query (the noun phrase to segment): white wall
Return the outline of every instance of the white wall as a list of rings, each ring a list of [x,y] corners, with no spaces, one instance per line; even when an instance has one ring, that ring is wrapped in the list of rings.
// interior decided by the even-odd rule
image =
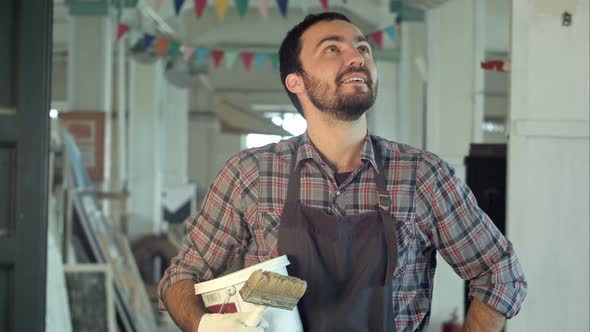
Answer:
[[[221,133],[220,126],[217,119],[213,115],[203,114],[190,115],[189,128],[189,150],[188,171],[189,181],[197,183],[200,192],[207,191],[212,182],[229,158],[241,150],[241,135],[229,134]]]
[[[589,240],[589,152],[589,41],[589,1],[513,1],[512,36],[512,62],[510,116],[509,166],[507,230],[522,264],[529,283],[528,296],[519,315],[509,322],[507,331],[589,331]],[[566,10],[573,14],[573,25],[569,27],[561,26],[561,13]]]
[[[378,90],[376,100],[374,106],[367,113],[367,121],[369,132],[387,139],[397,141],[401,141],[400,132],[400,119],[398,103],[399,93],[398,81],[399,71],[398,72],[399,64],[391,62],[378,61],[376,62],[378,73]]]

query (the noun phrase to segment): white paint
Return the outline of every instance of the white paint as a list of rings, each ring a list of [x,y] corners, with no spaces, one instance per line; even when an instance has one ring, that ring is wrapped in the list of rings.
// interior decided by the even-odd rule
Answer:
[[[162,220],[161,211],[162,175],[162,142],[163,124],[160,116],[163,81],[163,69],[161,61],[148,65],[133,61],[130,64],[130,93],[129,97],[130,109],[129,138],[129,187],[130,191],[129,204],[129,219],[128,236],[131,242],[146,234],[159,234]]]
[[[507,231],[521,262],[529,284],[528,296],[519,315],[508,322],[507,331],[587,331],[590,324],[588,313],[590,298],[589,292],[590,218],[588,209],[589,185],[589,92],[589,1],[578,1],[573,9],[571,1],[561,3],[536,0],[527,2],[512,1],[512,62],[510,116],[511,131],[509,145]],[[571,27],[561,26],[561,12],[569,8],[574,13]]]
[[[118,139],[117,144],[117,163],[113,162],[113,165],[117,165],[117,174],[118,190],[125,190],[127,185],[127,100],[127,83],[126,55],[125,49],[127,45],[127,38],[123,37],[117,45],[117,94],[116,92],[117,100],[117,135]]]

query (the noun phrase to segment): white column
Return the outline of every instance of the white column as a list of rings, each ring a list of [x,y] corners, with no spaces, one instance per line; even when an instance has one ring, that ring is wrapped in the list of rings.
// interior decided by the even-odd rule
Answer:
[[[188,133],[189,121],[188,117],[189,103],[189,89],[178,88],[164,80],[164,92],[162,108],[162,122],[164,126],[163,146],[164,148],[162,154],[164,164],[163,167],[165,185],[178,185],[187,183],[188,173]]]
[[[424,148],[423,136],[425,131],[424,122],[425,102],[424,104],[425,82],[425,78],[419,67],[418,62],[425,64],[426,54],[426,31],[424,22],[410,22],[402,22],[400,42],[401,44],[401,50],[399,68],[399,95],[398,99],[399,115],[399,138],[401,142],[419,148]]]
[[[590,219],[588,206],[590,188],[589,105],[588,92],[590,88],[589,75],[589,1],[512,1],[511,80],[509,159],[508,157],[508,194],[507,233],[515,248],[529,283],[528,296],[518,316],[508,322],[507,331],[586,331],[589,325],[589,295]],[[562,26],[562,14],[566,11],[572,14],[572,26]]]
[[[132,242],[146,234],[159,233],[161,229],[162,215],[161,195],[162,191],[162,134],[164,126],[161,120],[161,96],[163,85],[163,69],[160,61],[153,64],[143,64],[136,61],[130,61],[130,87],[129,102],[130,106],[129,141],[129,213],[128,236]]]
[[[384,61],[377,61],[378,77],[378,88],[377,97],[374,106],[367,113],[368,126],[370,133],[383,137],[390,140],[400,141],[400,122],[397,104],[398,94],[397,77],[399,74],[398,69],[399,67],[397,63]]]
[[[465,179],[464,158],[468,153],[473,136],[473,122],[474,66],[474,3],[470,0],[453,0],[427,12],[426,17],[428,47],[427,58],[428,84],[427,88],[426,149],[435,153],[454,167],[459,178]],[[453,311],[458,309],[459,319],[463,321],[464,301],[464,282],[441,257],[437,256],[438,265],[435,277],[430,330],[440,330],[442,322],[449,319]]]
[[[94,16],[80,15],[71,17],[70,40],[68,50],[68,95],[72,111],[92,111],[105,112],[105,125],[103,165],[104,167],[103,182],[99,184],[103,190],[109,190],[111,155],[111,121],[113,42],[115,19],[110,16]],[[104,204],[108,206],[108,201]]]

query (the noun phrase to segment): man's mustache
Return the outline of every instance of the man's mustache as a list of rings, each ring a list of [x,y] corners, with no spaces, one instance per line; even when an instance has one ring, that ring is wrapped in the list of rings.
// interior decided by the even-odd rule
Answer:
[[[337,76],[336,82],[339,83],[341,82],[344,76],[354,73],[360,73],[365,74],[366,80],[368,85],[372,85],[372,80],[370,75],[367,69],[363,67],[354,67],[349,69]]]

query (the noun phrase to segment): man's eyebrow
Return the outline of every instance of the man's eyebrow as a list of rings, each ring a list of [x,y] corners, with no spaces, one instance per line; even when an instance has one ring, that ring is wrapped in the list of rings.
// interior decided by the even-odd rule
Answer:
[[[325,42],[330,41],[335,41],[342,42],[344,38],[341,36],[335,35],[331,35],[323,38],[317,43],[315,48],[317,48],[322,44]]]
[[[330,41],[334,41],[341,42],[345,39],[341,36],[337,35],[332,35],[322,38],[316,45],[316,49],[325,42]],[[362,35],[361,35],[355,38],[356,43],[364,42],[368,43],[368,41],[366,37]]]

